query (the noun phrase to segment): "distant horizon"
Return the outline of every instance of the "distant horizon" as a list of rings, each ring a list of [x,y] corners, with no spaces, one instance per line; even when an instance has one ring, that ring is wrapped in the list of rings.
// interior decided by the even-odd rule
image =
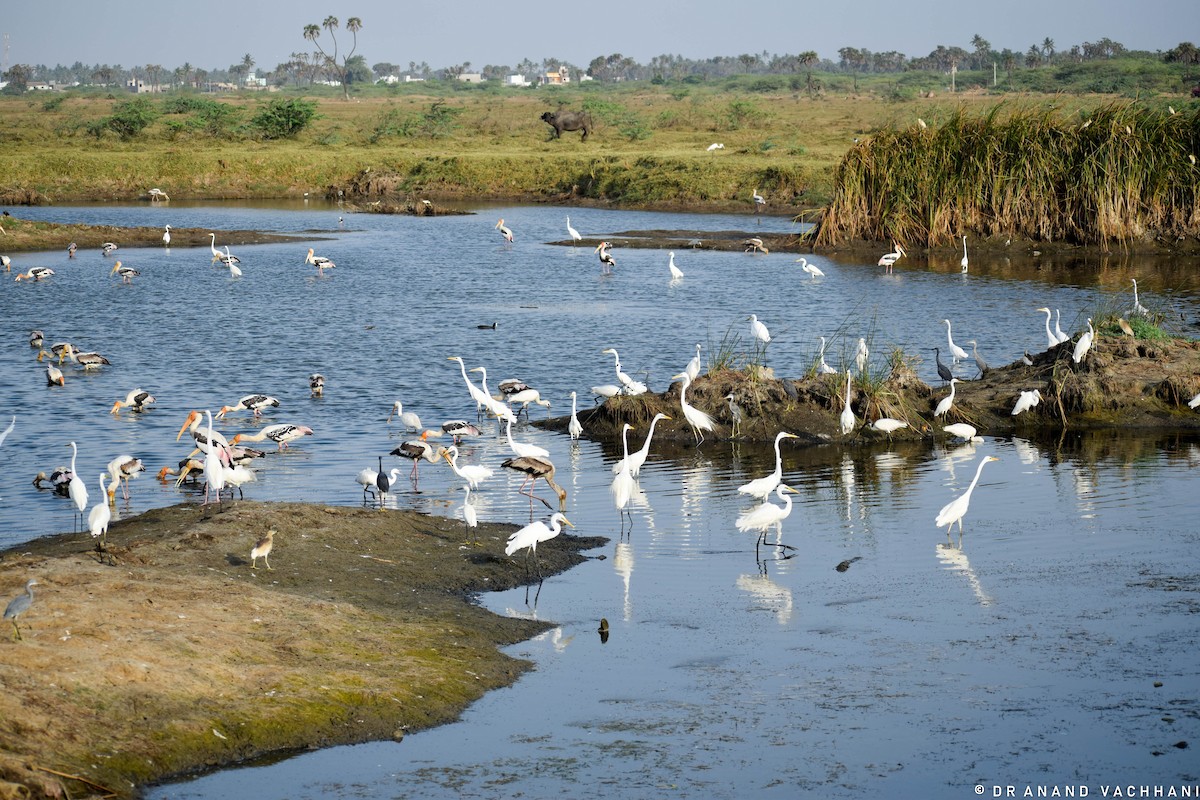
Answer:
[[[317,48],[302,36],[304,27],[334,15],[341,24],[331,33],[322,27],[317,42],[331,53],[336,39],[340,61],[354,39],[344,25],[352,15],[363,20],[355,54],[364,56],[368,66],[387,61],[405,69],[411,61],[437,70],[469,63],[472,73],[491,65],[512,67],[524,60],[565,62],[585,71],[593,59],[619,54],[645,65],[657,56],[675,55],[696,61],[745,55],[793,55],[810,50],[836,64],[839,48],[850,47],[878,53],[896,51],[911,59],[927,56],[939,46],[972,49],[971,39],[978,34],[996,51],[1024,52],[1050,38],[1058,51],[1107,38],[1130,50],[1164,52],[1186,41],[1183,23],[1195,16],[1194,0],[1146,0],[1131,14],[1125,0],[1065,0],[1052,4],[1031,0],[1012,0],[998,16],[989,9],[957,9],[947,18],[944,5],[930,0],[913,0],[902,6],[890,0],[862,0],[850,10],[802,8],[789,0],[759,0],[735,16],[719,0],[608,1],[601,21],[592,8],[569,6],[507,12],[481,0],[463,0],[451,5],[405,9],[377,0],[361,0],[348,6],[297,0],[282,10],[249,13],[243,3],[215,0],[200,6],[172,6],[168,15],[131,0],[111,0],[104,4],[81,0],[55,0],[41,4],[16,4],[5,12],[0,31],[4,36],[4,68],[17,64],[33,66],[109,65],[127,69],[155,63],[170,71],[185,63],[208,71],[228,69],[250,54],[258,72],[272,72],[295,52],[311,53]]]

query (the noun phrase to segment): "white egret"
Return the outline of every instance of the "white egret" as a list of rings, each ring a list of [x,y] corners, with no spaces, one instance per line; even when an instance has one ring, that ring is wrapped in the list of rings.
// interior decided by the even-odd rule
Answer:
[[[751,324],[750,326],[751,334],[754,338],[765,345],[770,343],[771,339],[770,333],[764,323],[759,320],[755,314],[751,314],[747,319]]]
[[[212,262],[214,263],[224,254],[215,247],[215,233],[210,233],[210,249],[212,256]]]
[[[623,457],[619,463],[621,467],[617,472],[610,486],[612,497],[620,517],[628,516],[632,526],[632,519],[627,509],[628,504],[635,490],[635,482],[630,470],[629,460],[630,458],[627,435],[633,428],[632,424],[624,423],[622,429]]]
[[[476,509],[471,500],[471,491],[472,487],[468,484],[463,487],[465,494],[462,510],[468,541],[474,544],[478,544],[478,539],[476,533],[478,522]]]
[[[1042,399],[1039,388],[1028,391],[1021,391],[1018,399],[1011,413],[1012,417],[1018,415],[1029,409],[1039,405]]]
[[[569,396],[571,400],[571,416],[568,425],[568,432],[571,439],[578,439],[584,431],[578,418],[576,405],[577,403],[577,396],[575,391],[571,391]]]
[[[72,457],[70,467],[70,478],[68,486],[68,495],[76,507],[80,522],[82,524],[84,512],[87,506],[88,492],[83,480],[79,478],[76,467],[77,447],[73,440],[69,445],[72,449]]]
[[[766,476],[755,479],[739,487],[738,492],[762,500],[766,500],[772,492],[781,484],[782,475],[781,441],[786,438],[800,438],[794,434],[782,431],[777,434],[774,441],[775,459],[775,466],[774,471]]]
[[[1052,313],[1048,307],[1042,307],[1035,310],[1046,313],[1045,328],[1048,344],[1048,349],[1058,346],[1059,342],[1055,334],[1051,329],[1050,324]]]
[[[420,417],[414,412],[404,412],[401,400],[395,400],[386,420],[389,424],[393,417],[397,417],[399,422],[405,427],[405,430],[420,431],[423,427]]]
[[[517,442],[513,440],[511,432],[512,423],[512,419],[507,419],[505,427],[507,443],[516,456],[521,457],[549,458],[549,451],[539,446],[527,443]]]
[[[241,260],[237,257],[232,255],[229,251],[229,247],[225,246],[225,252],[220,258],[221,263],[229,268],[231,277],[237,278],[242,276],[242,271],[237,265]],[[331,262],[325,266],[329,267],[334,266]]]
[[[481,366],[471,369],[471,373],[477,371],[481,373],[481,385],[479,401],[490,414],[498,419],[515,422],[516,418],[508,405],[492,398],[488,391],[486,383],[486,368]]]
[[[538,544],[554,538],[560,534],[562,524],[575,527],[562,512],[556,512],[549,518],[549,525],[539,520],[520,529],[511,535],[507,541],[505,553],[508,557],[522,549],[526,550],[526,560],[532,555],[536,571],[540,578],[540,568],[537,561],[536,548]]]
[[[1061,329],[1060,322],[1060,310],[1055,308],[1055,321],[1054,334],[1060,344],[1069,340],[1070,336]]]
[[[542,398],[538,390],[531,388],[527,388],[520,391],[511,393],[506,395],[506,402],[511,406],[521,403],[521,412],[525,413],[528,420],[528,406],[531,404],[536,404],[550,409],[551,405],[550,401]]]
[[[794,262],[796,263],[800,263],[802,270],[814,278],[818,277],[822,277],[826,274],[814,265],[809,264],[805,258],[801,257]]]
[[[682,385],[680,391],[680,406],[685,419],[693,431],[697,446],[704,441],[703,431],[715,431],[715,422],[709,414],[689,404],[686,399],[686,391],[692,381],[685,372],[672,376],[672,380],[682,380]]]
[[[218,505],[221,501],[221,492],[225,485],[225,460],[227,456],[226,449],[214,443],[213,418],[210,410],[205,410],[207,422],[207,442],[202,448],[205,452],[204,466],[205,488],[205,499],[203,505],[208,505],[211,490],[216,490]],[[238,440],[238,436],[234,437],[234,445]]]
[[[678,280],[684,277],[684,273],[675,264],[675,255],[673,251],[669,251],[669,270],[673,281]]]
[[[628,453],[619,461],[613,465],[612,472],[617,473],[627,468],[633,478],[637,478],[647,458],[655,427],[658,421],[672,419],[663,413],[656,413],[650,423],[648,432],[642,447],[633,453]]]
[[[890,438],[892,433],[897,430],[908,427],[908,423],[888,417],[881,417],[871,423],[871,427],[876,430],[885,433]]]
[[[614,362],[615,372],[618,379],[623,388],[622,393],[629,395],[639,395],[647,392],[647,385],[641,382],[633,380],[629,375],[622,371],[621,364],[618,351],[614,348],[608,348],[602,351],[605,354],[612,354],[614,357]]]
[[[948,349],[952,356],[952,363],[957,363],[960,359],[964,360],[968,357],[968,353],[962,348],[954,343],[952,339],[952,331],[950,319],[944,319],[943,321],[947,326],[947,331]]]
[[[792,512],[792,501],[788,494],[796,494],[800,492],[782,483],[776,489],[777,496],[785,503],[782,507],[766,501],[735,519],[735,525],[741,532],[758,531],[759,535],[756,541],[756,557],[761,545],[765,543],[766,535],[769,529],[775,527],[777,534],[776,548],[796,549],[777,540],[782,537],[782,523]]]
[[[856,366],[860,374],[864,374],[869,360],[869,350],[864,338],[860,337],[857,344],[855,359]]]
[[[363,503],[366,504],[368,491],[375,494],[382,510],[383,504],[383,496],[398,479],[402,471],[399,467],[391,469],[390,475],[383,472],[382,463],[382,457],[379,456],[379,470],[364,469],[359,472],[355,479],[357,483],[363,486]]]
[[[969,266],[967,251],[966,238],[963,234],[962,239],[964,254],[960,262],[961,272],[967,274]]]
[[[590,388],[591,393],[596,396],[596,400],[612,398],[621,394],[621,387],[617,385],[608,384],[604,385],[594,386]]]
[[[462,357],[454,356],[447,359],[459,363],[463,378],[470,395],[475,402],[477,407],[478,414],[485,405],[490,399],[487,394],[474,385],[468,376]]]
[[[573,227],[571,225],[569,215],[566,218],[566,225],[568,233],[572,241],[572,246],[575,246],[575,243],[582,240],[581,234]]]
[[[97,550],[103,552],[106,544],[106,534],[111,518],[111,512],[108,504],[107,491],[105,484],[106,473],[100,473],[99,480],[101,490],[100,501],[90,509],[88,517],[88,528],[92,537],[99,540],[97,544]]]
[[[977,429],[973,426],[967,423],[955,423],[943,427],[944,431],[966,442],[971,442],[982,441],[982,437],[977,437]]]
[[[464,465],[460,467],[457,462],[460,453],[455,445],[449,447],[440,449],[440,453],[450,465],[453,472],[467,483],[470,488],[476,488],[479,483],[492,477],[494,472],[491,468],[481,465]]]
[[[824,354],[826,347],[826,338],[820,335],[820,348],[818,357],[817,374],[835,374],[836,370],[831,367],[825,360]]]
[[[1091,318],[1087,319],[1088,331],[1081,335],[1073,350],[1073,361],[1077,364],[1081,362],[1091,348],[1095,334]]]
[[[947,526],[947,535],[949,536],[951,528],[956,521],[959,525],[960,536],[962,532],[962,519],[967,512],[972,494],[979,480],[983,468],[988,462],[1000,460],[993,456],[986,456],[980,462],[973,480],[965,492],[943,507],[935,519],[935,524],[939,529],[943,525]]]
[[[691,381],[695,381],[698,377],[702,366],[701,353],[701,344],[696,344],[696,353],[685,367],[684,371],[688,376]]]
[[[722,149],[726,146],[722,143],[717,143],[715,142],[711,144],[705,149],[709,152],[712,152],[719,149]]]
[[[169,247],[171,241],[171,237],[170,232],[171,227],[168,223],[165,227],[164,233],[162,239],[164,246]]]
[[[1192,399],[1188,401],[1189,408],[1194,409],[1200,407],[1200,392],[1192,398]]]
[[[845,399],[845,403],[839,419],[841,434],[846,435],[852,432],[856,424],[856,419],[851,408],[851,371],[847,370],[847,379]]]
[[[958,379],[953,377],[950,381],[950,392],[948,396],[940,401],[937,406],[934,413],[935,417],[939,417],[945,415],[951,408],[953,404],[955,396],[955,385]]]
[[[1149,313],[1148,309],[1141,304],[1139,299],[1136,279],[1131,279],[1132,281],[1134,297],[1134,304],[1129,312],[1129,316],[1133,316],[1140,315],[1144,316]]]
[[[0,444],[1,446],[10,433],[15,429],[15,424],[16,418],[14,415],[9,425],[6,429],[0,432]]]

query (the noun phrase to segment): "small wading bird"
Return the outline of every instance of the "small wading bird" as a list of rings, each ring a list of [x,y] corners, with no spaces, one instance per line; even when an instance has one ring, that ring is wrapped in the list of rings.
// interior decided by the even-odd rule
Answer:
[[[753,338],[765,345],[770,343],[771,339],[769,331],[765,324],[759,320],[755,314],[751,314],[747,319],[750,323],[750,330]]]
[[[622,370],[618,351],[614,348],[608,348],[602,351],[603,354],[612,354],[614,357],[614,367],[617,378],[622,387],[621,393],[629,395],[639,395],[645,393],[648,389],[645,383],[632,379],[629,375]]]
[[[827,364],[824,355],[826,347],[826,337],[819,336],[820,344],[818,359],[818,363],[816,368],[817,374],[835,374],[837,371]]]
[[[113,269],[110,271],[110,275],[115,274],[119,275],[124,283],[132,283],[132,278],[141,275],[140,271],[128,266],[124,266],[120,260],[115,262]]]
[[[5,609],[2,619],[11,620],[14,628],[14,640],[22,640],[17,620],[19,616],[30,609],[34,600],[33,586],[39,585],[37,579],[31,579],[26,582],[24,593],[10,600]]]
[[[475,545],[480,544],[477,535],[477,526],[478,522],[476,509],[471,500],[471,486],[467,485],[463,487],[465,494],[464,500],[462,508],[467,543]]]
[[[741,407],[736,401],[735,393],[731,392],[725,396],[730,413],[731,425],[731,431],[730,435],[732,439],[736,439],[740,437],[741,424],[744,418],[744,413]]]
[[[941,400],[938,404],[934,413],[935,417],[939,417],[947,414],[953,405],[955,396],[955,385],[958,379],[953,377],[950,381],[950,391],[949,395]]]
[[[853,430],[856,424],[856,419],[851,407],[851,371],[847,370],[847,378],[845,398],[845,403],[839,419],[840,430],[843,435],[849,435]]]
[[[573,227],[571,225],[569,215],[566,218],[566,225],[568,233],[572,241],[572,246],[575,246],[576,243],[582,240],[581,234]],[[469,500],[469,494],[468,496],[468,502]]]
[[[602,241],[597,247],[594,252],[598,253],[599,260],[601,264],[601,275],[608,275],[612,273],[612,268],[616,266],[615,260],[609,251],[611,244],[606,241]]]
[[[237,278],[242,276],[242,270],[236,265],[241,262],[237,257],[230,254],[228,246],[226,246],[224,255],[219,258],[222,264],[229,268],[231,277]]]
[[[751,237],[746,239],[742,243],[744,248],[744,252],[761,252],[768,255],[769,251],[762,238],[756,237]]]
[[[977,436],[977,429],[972,425],[965,423],[954,423],[943,427],[943,430],[953,436],[966,442],[979,442],[983,441],[982,437]]]
[[[867,365],[869,361],[869,349],[864,338],[860,337],[856,348],[855,363],[860,375],[864,374]]]
[[[577,415],[577,396],[575,391],[571,391],[569,396],[571,400],[571,414],[570,421],[568,425],[568,432],[571,439],[578,439],[584,431]]]
[[[972,494],[980,478],[982,470],[986,463],[1000,460],[993,456],[987,456],[981,460],[971,483],[965,492],[943,507],[935,519],[935,525],[940,528],[944,524],[947,528],[947,536],[949,537],[951,528],[956,521],[959,525],[960,537],[962,533],[962,519],[967,512]]]
[[[528,572],[528,560],[532,556],[535,569],[540,581],[541,577],[540,566],[537,559],[536,549],[538,544],[554,538],[560,534],[562,525],[575,527],[562,512],[556,512],[549,518],[549,525],[539,520],[520,529],[511,535],[507,541],[505,552],[506,556],[511,556],[519,550],[526,549],[526,566]]]
[[[514,242],[514,237],[512,232],[504,223],[504,219],[501,217],[494,227],[498,230],[504,239],[510,244]]]
[[[171,225],[167,224],[165,227],[164,233],[162,239],[164,246],[169,247],[171,241],[171,237],[170,233]]]
[[[689,379],[694,382],[698,378],[702,365],[701,353],[702,345],[698,343],[696,346],[696,352],[692,359],[690,359],[683,372],[688,375]]]
[[[492,477],[494,472],[491,468],[481,465],[464,465],[460,467],[457,462],[460,454],[456,446],[452,445],[447,448],[440,448],[439,453],[450,465],[453,472],[467,483],[470,488],[477,488],[479,483]]]
[[[879,259],[877,265],[885,267],[888,274],[893,273],[893,264],[906,254],[902,249],[898,243],[893,243],[893,251],[885,254]]]
[[[15,276],[15,281],[27,280],[31,280],[35,282],[39,282],[55,274],[54,270],[47,267],[33,267],[24,273],[20,273]]]
[[[720,149],[724,149],[725,145],[722,143],[711,143],[706,149],[709,153]]]
[[[931,349],[935,352],[936,369],[940,379],[944,382],[949,382],[954,377],[950,368],[940,361],[940,348],[935,347]]]
[[[550,409],[551,405],[550,401],[542,398],[538,390],[531,388],[527,388],[520,391],[509,393],[505,393],[505,401],[511,406],[521,403],[521,409],[518,413],[524,413],[528,420],[528,406],[533,403]]]
[[[390,486],[395,483],[401,472],[400,468],[392,468],[390,475],[384,471],[382,464],[382,456],[378,456],[378,471],[367,469],[362,470],[356,478],[356,482],[363,486],[363,504],[367,504],[367,491],[374,493],[382,511]]]
[[[89,531],[92,537],[97,540],[96,548],[97,552],[102,553],[106,552],[106,535],[111,516],[105,483],[106,473],[100,473],[99,480],[101,494],[99,502],[90,510],[87,522]]]
[[[812,278],[823,277],[825,273],[814,265],[810,265],[805,258],[801,257],[793,263],[800,263],[803,271],[809,274]]]
[[[223,406],[215,416],[222,419],[227,413],[243,410],[250,410],[256,418],[261,417],[263,408],[279,407],[279,400],[273,397],[262,394],[251,394],[241,397],[236,404]]]
[[[1148,309],[1140,303],[1138,292],[1136,279],[1131,279],[1133,288],[1134,299],[1134,303],[1129,312],[1128,316],[1144,316],[1149,313]]]
[[[305,263],[313,265],[318,268],[318,275],[322,274],[325,269],[335,268],[336,264],[327,257],[320,256],[316,256],[313,248],[309,248]]]
[[[741,532],[757,531],[756,548],[756,558],[758,558],[760,548],[765,542],[767,533],[772,527],[776,529],[777,539],[773,546],[794,551],[795,547],[781,543],[783,521],[791,514],[792,502],[788,494],[798,494],[797,490],[781,483],[776,490],[776,494],[785,504],[781,507],[765,500],[760,505],[738,517],[734,524]]]
[[[404,412],[401,400],[395,400],[385,423],[390,423],[394,416],[407,430],[420,431],[423,427],[420,418],[415,412]]]
[[[257,540],[251,550],[252,564],[252,569],[257,569],[256,563],[258,558],[263,558],[268,571],[272,570],[269,564],[269,555],[273,548],[273,540],[276,530],[271,528],[264,536]]]
[[[84,511],[87,507],[88,495],[86,485],[78,475],[76,467],[77,449],[76,443],[73,441],[66,445],[72,448],[72,457],[69,471],[70,475],[68,482],[68,495],[77,509],[78,524],[82,525],[84,518]]]
[[[872,429],[885,433],[890,439],[893,432],[903,428],[908,427],[908,423],[888,417],[880,417],[871,424]]]
[[[972,344],[972,356],[977,366],[978,372],[976,378],[982,378],[988,370],[988,366],[986,362],[978,353],[976,340],[970,340],[966,343]]]

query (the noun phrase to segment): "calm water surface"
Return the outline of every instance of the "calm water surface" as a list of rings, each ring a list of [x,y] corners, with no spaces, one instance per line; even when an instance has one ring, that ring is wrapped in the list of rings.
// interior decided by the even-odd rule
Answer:
[[[748,507],[735,488],[773,467],[770,449],[709,442],[699,449],[655,445],[642,474],[631,530],[623,537],[608,492],[615,449],[521,425],[515,435],[551,449],[579,532],[612,537],[593,561],[546,581],[534,603],[521,589],[480,599],[495,611],[552,620],[554,630],[509,652],[535,661],[537,670],[472,706],[462,722],[393,742],[339,748],[157,788],[151,797],[663,797],[923,796],[955,798],[1012,785],[1186,784],[1200,780],[1191,751],[1173,745],[1198,740],[1196,471],[1200,442],[1175,436],[1070,436],[1052,442],[989,438],[976,443],[785,449],[785,479],[799,491],[782,540],[800,548],[794,557],[761,561],[732,521]],[[488,380],[521,376],[565,413],[568,392],[615,380],[605,347],[618,347],[624,368],[661,391],[702,342],[708,351],[728,335],[746,339],[746,316],[755,312],[773,331],[768,360],[783,376],[807,370],[822,334],[835,367],[867,336],[878,369],[889,349],[945,346],[945,317],[995,365],[1045,348],[1040,305],[1062,308],[1064,328],[1075,330],[1099,308],[1131,304],[1127,278],[1137,276],[1145,304],[1194,320],[1200,295],[1195,269],[1146,270],[1135,260],[1065,274],[972,257],[972,274],[904,269],[886,277],[872,264],[812,258],[827,277],[811,281],[787,256],[677,250],[684,280],[671,285],[664,251],[618,249],[616,275],[602,279],[592,250],[542,245],[565,237],[565,214],[586,237],[653,228],[791,230],[788,220],[516,207],[437,219],[343,215],[336,208],[196,206],[23,209],[22,216],[122,225],[266,229],[303,235],[298,243],[239,247],[244,277],[210,265],[209,248],[122,249],[121,260],[143,271],[132,285],[120,285],[99,252],[17,255],[13,269],[45,264],[59,273],[40,285],[0,279],[0,406],[19,418],[1,453],[0,546],[71,528],[71,505],[29,485],[34,473],[68,463],[73,440],[94,500],[97,474],[119,453],[141,456],[148,466],[119,515],[197,498],[151,476],[188,453],[175,436],[189,409],[215,409],[253,391],[276,395],[282,403],[261,421],[233,414],[219,428],[229,436],[279,421],[309,425],[316,435],[262,461],[248,498],[361,503],[353,475],[407,436],[383,420],[395,398],[433,427],[472,409],[452,354],[488,368]],[[26,341],[30,328],[108,356],[113,366],[88,376],[69,366],[66,387],[48,387]],[[394,506],[455,516],[463,494],[447,468],[426,463],[418,487],[393,495]],[[530,515],[514,478],[498,474],[474,497],[482,519],[524,524]],[[984,455],[996,455],[975,492],[962,541],[932,526],[938,509],[966,487]],[[492,434],[463,447],[463,461],[498,466],[508,447]],[[148,413],[109,415],[109,406],[137,385],[159,398]],[[323,279],[302,262],[309,243],[339,265]],[[306,377],[317,370],[328,377],[326,397],[310,399]],[[491,227],[502,215],[517,237],[509,247]],[[594,632],[602,616],[613,630],[605,645]]]

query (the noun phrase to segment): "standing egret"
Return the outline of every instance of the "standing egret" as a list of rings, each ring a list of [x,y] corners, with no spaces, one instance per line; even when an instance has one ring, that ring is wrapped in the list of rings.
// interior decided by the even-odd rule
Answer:
[[[847,369],[847,379],[845,399],[845,403],[839,419],[841,434],[846,435],[852,432],[856,424],[856,419],[851,408],[851,372]]]
[[[1012,417],[1018,415],[1029,409],[1038,406],[1042,399],[1039,389],[1021,391],[1017,401],[1011,413]]]
[[[968,271],[969,265],[967,253],[966,236],[963,234],[962,239],[964,254],[960,262],[961,272],[966,274]]]
[[[168,223],[165,227],[164,233],[162,239],[164,246],[169,247],[171,241],[171,237],[170,232],[171,227]]]
[[[77,448],[76,443],[73,441],[68,444],[73,449],[70,470],[71,475],[68,487],[68,494],[77,509],[80,525],[82,525],[84,512],[87,506],[88,492],[85,483],[79,478],[76,467]]]
[[[647,392],[647,385],[641,382],[633,380],[629,375],[622,370],[618,351],[614,348],[608,348],[602,351],[603,354],[613,354],[615,362],[614,364],[616,376],[623,388],[622,393],[629,395],[639,395]]]
[[[962,531],[962,520],[968,509],[971,496],[979,480],[983,468],[988,462],[1000,460],[993,456],[986,456],[980,462],[973,480],[965,492],[943,507],[935,519],[935,524],[938,528],[946,524],[948,538],[954,522],[958,522],[961,537]]]
[[[774,439],[775,461],[775,467],[773,472],[766,476],[755,479],[739,487],[738,492],[762,500],[766,500],[772,492],[780,485],[782,478],[782,462],[780,445],[783,438],[800,438],[794,434],[780,431]]]
[[[866,368],[869,361],[869,350],[864,338],[860,337],[857,344],[855,359],[855,363],[860,375],[865,373]]]
[[[682,385],[680,391],[680,406],[685,419],[693,431],[697,447],[704,441],[702,431],[715,431],[715,422],[711,416],[705,412],[690,405],[686,399],[686,391],[692,381],[685,372],[672,376],[672,380],[682,380]]]
[[[470,395],[475,402],[477,407],[477,413],[480,413],[482,409],[490,399],[487,394],[474,385],[468,376],[462,357],[454,356],[447,359],[459,363],[463,379],[467,386],[468,391]]]
[[[628,432],[634,428],[631,424],[624,423],[622,428],[623,458],[619,463],[620,467],[610,486],[610,490],[616,507],[622,520],[622,529],[625,517],[628,517],[632,527],[632,519],[627,507],[635,489],[635,482],[630,470],[630,457],[628,445]]]
[[[568,427],[568,432],[571,439],[578,439],[584,431],[578,418],[576,405],[577,403],[577,395],[575,391],[571,391],[569,396],[571,400],[571,415]]]
[[[678,280],[684,277],[684,273],[675,264],[675,255],[673,251],[669,251],[669,270],[673,281]]]
[[[755,314],[751,314],[747,319],[751,323],[750,328],[752,336],[764,345],[769,344],[771,340],[771,336],[765,324],[760,321]]]
[[[962,348],[954,343],[952,339],[952,331],[950,319],[944,319],[943,321],[947,326],[947,331],[948,349],[952,356],[952,363],[957,363],[960,359],[965,360],[968,356],[967,352]]]
[[[684,371],[688,376],[691,381],[695,381],[699,375],[702,366],[701,353],[701,344],[696,344],[696,353],[685,367]]]
[[[465,494],[462,510],[467,535],[466,540],[468,543],[478,545],[479,543],[476,532],[478,523],[477,513],[475,507],[471,501],[471,491],[472,487],[468,484],[463,486]]]
[[[416,431],[420,431],[423,427],[419,416],[413,412],[404,412],[401,400],[396,400],[393,405],[386,420],[387,424],[391,422],[393,416],[397,417],[399,422],[404,425],[406,430]]]
[[[934,413],[935,417],[939,417],[945,415],[951,408],[953,404],[955,396],[955,385],[958,379],[953,377],[950,381],[950,392],[948,396],[940,401],[937,406]]]
[[[955,423],[943,427],[944,431],[966,442],[973,442],[982,441],[982,437],[977,437],[977,429],[973,426],[967,423]]]
[[[512,232],[504,223],[504,219],[502,218],[495,224],[494,228],[498,230],[504,239],[511,244],[515,240]]]
[[[210,233],[210,249],[212,256],[211,262],[214,263],[224,254],[215,247],[215,233]]]
[[[105,478],[108,477],[107,473],[100,473],[99,482],[101,490],[100,501],[90,509],[87,521],[89,530],[92,537],[98,540],[96,547],[98,552],[103,553],[106,548],[106,534],[111,517],[111,513],[108,502],[107,490],[105,484]]]
[[[826,274],[817,267],[808,263],[804,257],[796,259],[795,263],[800,263],[803,271],[811,275],[811,278],[822,277]]]
[[[835,374],[836,370],[831,367],[825,360],[824,354],[826,347],[826,338],[820,335],[820,347],[818,357],[818,363],[816,368],[817,374]]]
[[[505,428],[507,443],[516,456],[521,457],[549,458],[549,451],[539,446],[527,443],[517,442],[513,439],[511,433],[512,419],[507,419]]]
[[[1050,329],[1050,322],[1052,314],[1051,310],[1047,307],[1042,307],[1035,310],[1046,313],[1045,328],[1048,344],[1048,349],[1055,347],[1060,343],[1054,332]]]
[[[14,639],[20,640],[22,639],[17,622],[17,618],[31,607],[34,599],[32,586],[39,585],[37,579],[31,579],[26,582],[24,593],[12,599],[7,605],[3,614],[3,619],[11,620],[14,627]]]
[[[479,483],[492,477],[494,472],[491,468],[481,465],[464,465],[460,467],[457,462],[459,455],[458,446],[452,445],[447,448],[443,448],[438,452],[450,465],[453,472],[465,481],[470,488],[476,488]]]
[[[628,453],[619,461],[613,465],[612,472],[617,473],[627,468],[633,478],[639,477],[640,469],[644,464],[647,458],[656,423],[660,420],[671,420],[669,416],[657,412],[650,422],[648,433],[642,446],[639,450],[632,453]]]
[[[1081,362],[1091,348],[1095,334],[1091,318],[1087,319],[1088,331],[1082,334],[1077,342],[1073,351],[1073,361],[1077,364]]]
[[[275,528],[271,528],[265,535],[257,540],[251,551],[252,563],[252,569],[257,569],[256,562],[259,557],[263,558],[268,571],[272,570],[269,564],[269,555],[273,548],[273,538],[276,532]]]
[[[566,218],[566,225],[568,233],[572,241],[572,246],[575,246],[576,243],[582,240],[582,236],[575,228],[571,226],[569,215]],[[469,502],[469,495],[468,500]]]
[[[972,352],[973,358],[977,366],[978,372],[977,378],[982,378],[988,369],[988,366],[986,362],[978,353],[976,340],[969,340],[968,343],[972,345]]]
[[[885,433],[890,439],[893,432],[903,428],[908,427],[908,423],[888,417],[880,417],[871,424],[872,429]]]
[[[1131,279],[1133,288],[1134,298],[1134,304],[1129,312],[1129,316],[1135,316],[1139,315],[1144,316],[1149,313],[1148,309],[1141,304],[1139,299],[1136,279]]]
[[[1200,393],[1199,393],[1189,400],[1187,404],[1189,408],[1193,409],[1197,409],[1200,405]]]
[[[1069,340],[1070,336],[1061,329],[1060,322],[1060,313],[1059,309],[1055,309],[1054,315],[1055,319],[1054,334],[1059,344],[1063,343]]]
[[[554,538],[560,534],[562,523],[570,527],[575,526],[560,512],[556,512],[550,517],[549,525],[540,521],[534,522],[520,529],[511,535],[507,541],[505,552],[506,556],[510,556],[519,550],[526,549],[526,564],[528,570],[528,560],[531,554],[539,578],[541,577],[540,568],[537,561],[536,548],[538,544]]]
[[[226,449],[214,442],[213,418],[210,410],[206,410],[207,428],[207,445],[201,448],[205,451],[204,467],[205,487],[205,499],[202,505],[208,505],[211,490],[216,490],[217,504],[221,504],[221,492],[225,485],[226,479],[225,470],[228,454]],[[234,437],[234,445],[238,442],[239,435]]]
[[[794,550],[795,548],[784,544],[780,541],[782,534],[782,522],[791,514],[792,502],[788,494],[798,494],[798,491],[780,482],[776,490],[777,495],[785,504],[781,507],[766,500],[752,510],[741,515],[734,522],[739,531],[745,532],[755,530],[760,533],[756,541],[756,558],[770,528],[775,527],[777,534],[776,547]]]

